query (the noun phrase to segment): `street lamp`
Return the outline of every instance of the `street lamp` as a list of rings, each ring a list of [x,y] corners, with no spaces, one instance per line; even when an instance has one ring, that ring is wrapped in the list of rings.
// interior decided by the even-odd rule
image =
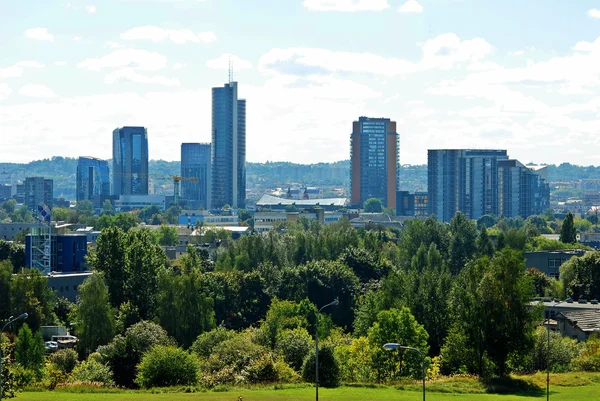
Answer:
[[[426,391],[425,382],[426,378],[425,371],[425,356],[421,351],[416,348],[408,346],[404,346],[397,343],[387,343],[383,345],[383,349],[390,351],[398,349],[411,350],[417,352],[421,356],[422,360],[422,379],[423,397],[423,401],[427,400],[426,399]]]
[[[549,308],[548,312],[547,323],[546,328],[547,326],[547,390],[546,388],[547,401],[549,401],[549,394],[550,372],[550,319],[552,311],[552,309],[561,303],[561,301],[557,302]],[[558,326],[558,322],[557,320],[557,324]]]
[[[22,314],[15,318],[14,319],[12,315],[8,320],[8,322],[4,325],[0,331],[0,343],[1,341],[1,335],[4,331],[7,326],[14,322],[18,320],[24,319],[28,317],[28,313],[24,313]],[[0,401],[2,398],[2,368],[3,356],[1,344],[0,345]]]
[[[321,307],[316,315],[316,337],[315,335],[316,343],[315,366],[315,373],[316,395],[316,401],[318,401],[319,374],[318,371],[318,355],[319,351],[318,342],[319,318],[318,317],[320,312],[325,308],[331,306],[335,306],[339,304],[339,300],[336,299],[330,303]]]

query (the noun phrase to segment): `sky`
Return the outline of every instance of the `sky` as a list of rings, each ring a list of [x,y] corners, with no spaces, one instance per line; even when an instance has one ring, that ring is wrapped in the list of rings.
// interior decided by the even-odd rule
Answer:
[[[239,82],[238,96],[247,100],[247,160],[253,162],[278,161],[313,163],[348,159],[352,122],[360,116],[386,117],[398,122],[401,164],[422,164],[427,162],[427,149],[452,148],[500,148],[524,163],[571,163],[583,165],[600,165],[600,0],[114,0],[0,0],[0,162],[25,162],[55,156],[111,158],[112,131],[119,126],[140,125],[148,128],[150,159],[179,160],[181,142],[210,142],[211,118],[211,88],[228,83],[228,64],[232,59],[234,80]]]

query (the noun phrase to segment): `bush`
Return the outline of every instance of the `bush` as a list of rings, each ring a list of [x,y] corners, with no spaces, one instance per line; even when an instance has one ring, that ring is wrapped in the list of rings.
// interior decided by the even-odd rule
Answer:
[[[329,346],[325,346],[319,349],[319,385],[326,387],[335,387],[339,386],[341,379],[341,374],[339,365],[337,360],[335,357],[333,348]],[[304,361],[302,369],[302,378],[307,382],[315,382],[315,352],[308,355]]]
[[[600,339],[597,334],[592,334],[588,339],[583,345],[584,349],[579,357],[575,359],[574,364],[577,369],[583,371],[596,372],[600,372]]]
[[[113,373],[109,367],[96,361],[94,358],[88,358],[88,360],[84,361],[79,365],[74,368],[68,380],[71,383],[84,383],[88,384],[95,383],[100,383],[106,387],[111,387],[115,385],[113,378]]]
[[[313,346],[313,340],[305,328],[297,328],[295,329],[288,329],[283,331],[277,335],[276,350],[282,355],[284,360],[296,371],[300,371],[304,360],[312,348]]]
[[[40,331],[33,334],[26,322],[19,330],[15,345],[15,358],[18,363],[25,368],[39,371],[42,369],[45,357],[45,348],[43,339]]]
[[[16,387],[20,389],[26,386],[30,385],[34,383],[38,380],[39,376],[38,372],[31,369],[27,369],[20,365],[14,365],[11,369]]]
[[[50,355],[49,362],[55,365],[57,369],[67,374],[71,373],[78,363],[78,359],[77,352],[72,349],[62,349]]]
[[[0,333],[0,346],[2,350],[2,368],[0,371],[0,380],[2,380],[2,386],[0,398],[11,398],[15,396],[15,392],[18,390],[18,386],[12,366],[12,362],[10,357],[13,347],[12,345],[2,332]]]
[[[279,379],[277,369],[276,362],[271,353],[265,353],[260,358],[251,360],[247,367],[243,370],[242,374],[248,382],[253,384],[260,383],[270,383],[275,382]]]
[[[219,327],[210,331],[200,334],[190,348],[190,350],[200,357],[208,358],[212,353],[215,347],[225,341],[234,337],[236,333],[232,330],[228,330],[220,325]]]
[[[171,346],[155,346],[148,352],[143,357],[141,362],[138,366],[138,374],[136,379],[136,383],[144,388],[180,385],[196,385],[199,378],[199,363],[195,356],[190,354],[182,349]]]

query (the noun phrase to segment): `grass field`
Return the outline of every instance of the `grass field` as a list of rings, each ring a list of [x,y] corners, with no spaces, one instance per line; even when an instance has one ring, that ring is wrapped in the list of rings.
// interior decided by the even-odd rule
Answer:
[[[305,401],[314,400],[315,392],[314,387],[299,386],[277,389],[272,387],[253,389],[237,389],[219,392],[212,391],[191,393],[173,392],[155,393],[151,391],[108,390],[108,392],[80,392],[76,389],[20,393],[17,397],[17,401],[48,401],[52,400],[69,401],[149,401],[170,400],[175,401],[196,400],[219,401],[237,401],[241,395],[244,401]],[[513,394],[489,394],[493,385],[494,391],[504,392],[513,388],[504,383],[495,383],[486,385],[469,378],[447,379],[428,384],[427,400],[453,401],[464,400],[482,401],[493,400],[512,401],[545,400],[545,375],[537,374],[523,379],[517,379],[512,385],[522,388],[521,392],[510,391]],[[345,386],[334,389],[319,389],[319,399],[323,401],[401,401],[422,400],[419,384],[410,384],[398,386],[378,386],[374,388],[355,386]],[[552,400],[595,401],[600,400],[600,374],[572,374],[553,375],[550,395]]]

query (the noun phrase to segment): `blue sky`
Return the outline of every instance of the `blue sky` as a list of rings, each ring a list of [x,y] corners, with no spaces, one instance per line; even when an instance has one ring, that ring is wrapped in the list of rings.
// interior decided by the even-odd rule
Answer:
[[[31,0],[0,2],[0,161],[23,162],[57,155],[111,157],[111,130],[122,125],[148,126],[151,159],[179,160],[181,142],[210,142],[211,87],[226,83],[228,60],[232,58],[240,96],[247,99],[247,161],[286,161],[309,163],[348,159],[351,122],[361,116],[388,117],[398,122],[402,164],[425,163],[427,148],[504,148],[521,162],[600,164],[600,1],[518,0],[137,0]]]

